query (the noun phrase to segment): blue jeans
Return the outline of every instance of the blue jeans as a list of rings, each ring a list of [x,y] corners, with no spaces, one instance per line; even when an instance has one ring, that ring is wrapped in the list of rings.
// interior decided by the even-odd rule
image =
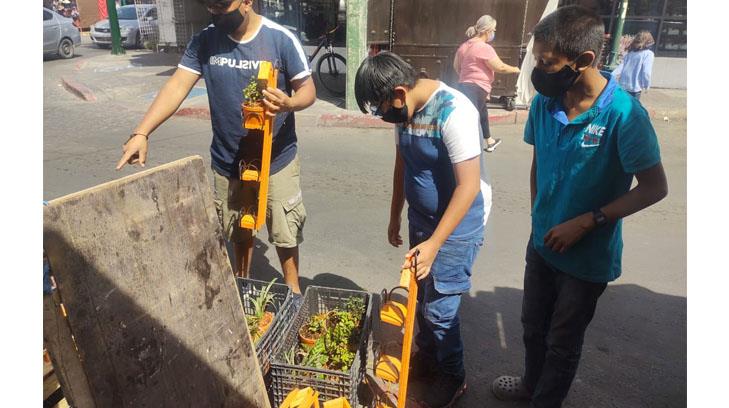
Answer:
[[[432,265],[430,274],[425,279],[418,282],[418,304],[417,317],[419,332],[414,338],[419,350],[430,356],[434,356],[439,370],[445,374],[460,377],[465,375],[463,360],[463,345],[460,333],[460,321],[458,315],[462,293],[469,290],[472,265],[483,243],[483,232],[467,239],[446,241],[439,251]],[[410,226],[409,239],[411,248],[428,239],[430,235]]]
[[[525,346],[525,372],[523,378],[525,386],[533,393],[530,408],[560,408],[570,388],[578,367],[586,329],[593,317],[598,299],[605,290],[607,283],[597,283],[581,280],[554,268],[545,261],[534,248],[530,239],[527,247],[522,310],[523,339]]]

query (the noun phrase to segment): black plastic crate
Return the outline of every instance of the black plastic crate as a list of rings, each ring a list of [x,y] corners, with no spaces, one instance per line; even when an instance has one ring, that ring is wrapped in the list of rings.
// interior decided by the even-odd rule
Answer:
[[[296,311],[293,302],[293,293],[286,284],[275,283],[270,287],[270,292],[273,296],[273,305],[268,305],[266,310],[276,313],[271,324],[266,332],[260,339],[255,346],[256,352],[263,375],[266,376],[269,370],[271,357],[284,336],[284,334],[293,323]],[[254,311],[253,299],[261,293],[270,282],[244,278],[235,278],[237,283],[244,311],[248,315],[252,315]]]
[[[309,286],[305,292],[303,303],[296,316],[293,323],[284,336],[284,340],[273,356],[270,369],[273,406],[279,406],[293,388],[301,388],[310,387],[319,392],[320,402],[340,397],[346,397],[352,406],[359,406],[358,389],[363,380],[366,369],[367,349],[368,341],[371,328],[371,296],[368,292],[315,286]],[[337,307],[343,307],[351,297],[358,297],[363,299],[365,304],[365,314],[360,323],[360,336],[358,348],[351,367],[346,372],[291,365],[286,362],[286,354],[299,345],[298,329],[303,324],[314,314],[327,312]]]

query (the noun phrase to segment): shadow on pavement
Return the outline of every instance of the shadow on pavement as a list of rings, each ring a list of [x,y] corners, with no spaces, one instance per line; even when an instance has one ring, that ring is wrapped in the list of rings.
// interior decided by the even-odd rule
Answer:
[[[316,73],[312,73],[312,77],[314,78],[317,94],[317,99],[319,99],[331,103],[335,105],[339,108],[345,108],[345,96],[337,96],[332,94],[323,87],[319,81]]]
[[[280,271],[280,265],[275,261],[277,265],[272,265],[265,253],[270,250],[274,252],[271,256],[272,259],[277,259],[274,246],[255,237],[254,240],[254,249],[251,264],[251,278],[270,282],[276,277],[277,281],[283,283],[284,279],[283,275]],[[305,277],[300,277],[300,287],[303,293],[309,285],[333,287],[354,290],[365,290],[351,280],[341,276],[329,273],[320,273],[312,279]],[[229,254],[232,254],[231,248],[229,247]]]
[[[579,370],[563,407],[685,407],[687,395],[686,384],[686,298],[656,293],[634,284],[615,284],[609,286],[599,301],[595,317],[587,331]],[[527,403],[501,402],[490,393],[490,384],[499,374],[522,375],[524,353],[520,318],[522,295],[522,289],[498,287],[492,292],[479,291],[474,297],[464,297],[460,316],[469,386],[468,392],[457,402],[456,407],[527,407]]]
[[[685,407],[687,395],[686,382],[687,301],[685,297],[659,294],[636,284],[610,284],[599,301],[595,317],[587,331],[580,366],[564,408],[593,407]],[[524,355],[520,317],[523,290],[497,286],[493,292],[479,291],[473,296],[464,296],[460,316],[469,386],[468,390],[455,406],[460,408],[493,407],[525,407],[529,404],[498,401],[490,392],[490,383],[498,376],[504,374],[521,375]],[[278,265],[271,265],[265,251],[274,250],[267,242],[256,239],[252,265],[253,277],[260,280],[283,279]],[[316,285],[361,290],[359,286],[347,278],[329,273],[321,273],[310,279],[301,277],[302,292],[308,285]]]
[[[43,61],[65,60],[62,58],[57,54],[51,54],[53,53],[45,54],[44,52],[43,57]],[[70,60],[76,59],[84,56],[81,54],[77,52],[76,51],[72,57],[68,59]]]
[[[146,51],[144,52],[140,52],[130,56],[129,61],[132,65],[144,67],[170,67],[173,72],[183,55],[176,53],[158,53],[150,51]]]

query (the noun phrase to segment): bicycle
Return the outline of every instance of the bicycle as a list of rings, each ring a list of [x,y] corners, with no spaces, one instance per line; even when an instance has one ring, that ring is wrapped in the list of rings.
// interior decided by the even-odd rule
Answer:
[[[333,51],[333,35],[339,27],[337,24],[332,30],[325,32],[326,33],[317,39],[320,41],[315,51],[309,57],[310,65],[321,49],[325,47],[325,52],[318,60],[316,66],[317,77],[321,85],[332,94],[336,96],[344,96],[346,88],[346,59],[342,56]]]

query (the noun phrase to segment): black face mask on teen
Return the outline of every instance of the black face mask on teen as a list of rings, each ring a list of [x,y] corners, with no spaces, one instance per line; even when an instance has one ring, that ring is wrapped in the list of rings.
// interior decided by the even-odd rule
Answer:
[[[230,12],[222,14],[212,14],[212,21],[216,28],[220,30],[226,34],[231,34],[241,26],[245,19],[245,16],[241,13],[239,8],[238,8]]]
[[[581,73],[573,69],[568,65],[565,65],[560,71],[552,73],[548,73],[538,68],[534,68],[531,75],[531,81],[537,91],[542,95],[553,98],[563,95],[575,82]]]
[[[403,123],[408,121],[408,109],[405,103],[401,108],[397,108],[393,106],[389,107],[391,108],[381,116],[381,119],[386,122],[395,124],[399,123]]]

